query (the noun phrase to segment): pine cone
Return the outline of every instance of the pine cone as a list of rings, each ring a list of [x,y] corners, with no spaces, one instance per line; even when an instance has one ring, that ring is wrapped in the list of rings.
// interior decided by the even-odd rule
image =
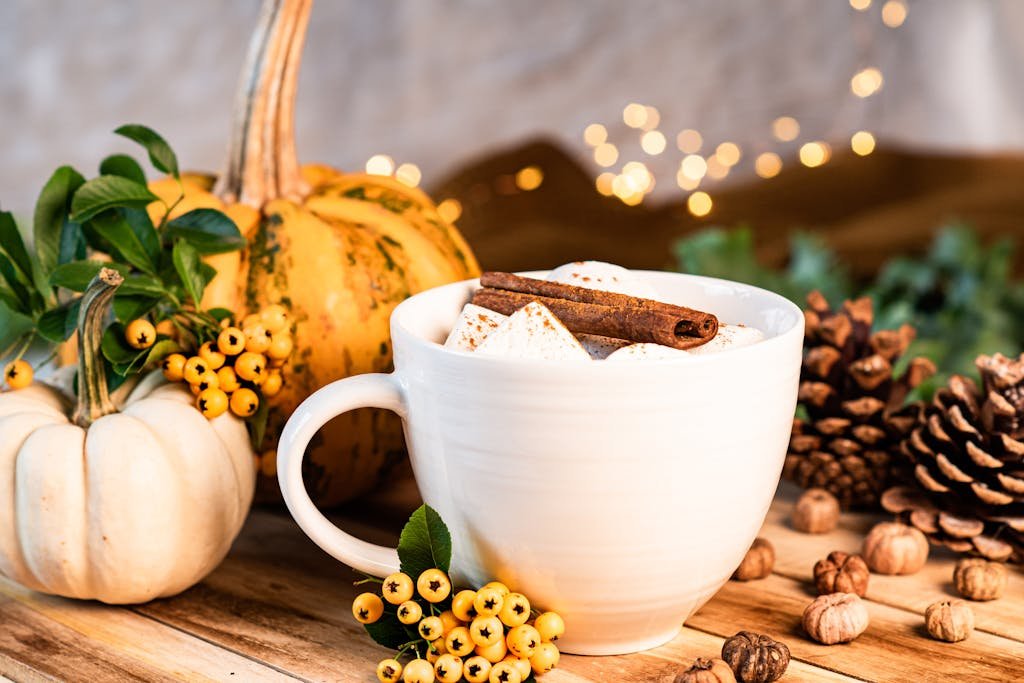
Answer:
[[[1008,560],[1024,564],[1024,354],[1016,360],[997,354],[993,356],[979,356],[976,363],[982,379],[982,390],[967,377],[953,376],[945,387],[938,390],[930,404],[914,404],[901,412],[914,419],[915,425],[901,445],[900,451],[907,464],[912,467],[916,487],[899,487],[886,492],[882,502],[886,509],[899,515],[928,535],[935,542],[962,553],[982,556],[992,560]]]
[[[898,330],[871,332],[873,313],[871,299],[865,298],[845,302],[841,311],[833,311],[817,290],[808,296],[809,307],[805,312],[805,349],[798,399],[809,417],[809,421],[795,420],[783,476],[805,487],[824,488],[835,495],[843,508],[872,509],[878,507],[880,493],[895,480],[893,469],[897,460],[891,457],[899,443],[914,424],[910,416],[895,416],[910,390],[935,372],[935,365],[925,358],[912,359],[902,377],[893,379],[893,365],[906,350],[915,335],[914,329],[906,324]]]

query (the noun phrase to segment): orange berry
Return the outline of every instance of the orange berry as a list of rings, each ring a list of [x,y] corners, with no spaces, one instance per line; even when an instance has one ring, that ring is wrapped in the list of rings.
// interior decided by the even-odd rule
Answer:
[[[242,353],[245,349],[246,340],[243,331],[235,327],[227,327],[220,332],[217,339],[217,344],[219,351],[227,356],[233,356]]]
[[[218,386],[224,391],[230,394],[239,389],[241,385],[233,367],[229,366],[225,366],[217,370]]]
[[[183,369],[183,379],[190,384],[194,384],[198,383],[205,373],[209,372],[210,368],[205,360],[198,356],[191,356],[185,363]]]
[[[193,394],[197,395],[208,389],[219,389],[219,381],[216,373],[209,370],[202,374],[197,382],[189,384]]]
[[[272,397],[279,393],[283,385],[283,379],[280,371],[271,371],[265,374],[265,378],[260,386],[263,394],[267,397]]]
[[[184,368],[187,360],[185,356],[179,353],[174,353],[165,357],[161,364],[162,369],[165,379],[171,382],[178,382],[182,381]]]
[[[225,355],[214,348],[213,343],[208,341],[201,345],[198,352],[199,357],[207,361],[209,369],[213,370],[217,370],[223,366],[226,360]]]
[[[152,346],[156,339],[156,330],[152,323],[145,319],[137,319],[130,322],[125,329],[125,338],[128,344],[133,348],[140,350],[146,349]]]
[[[262,354],[246,351],[241,354],[236,360],[234,366],[235,371],[239,378],[243,380],[255,382],[259,383],[262,379],[266,368],[266,358]]]
[[[261,312],[259,317],[262,323],[270,332],[275,333],[285,330],[289,324],[289,318],[287,309],[283,306],[279,304],[273,304],[264,308]]]
[[[19,359],[8,364],[4,371],[4,375],[6,382],[11,389],[21,389],[27,387],[33,382],[34,372],[29,362]]]
[[[290,356],[293,350],[293,341],[291,335],[286,332],[271,333],[271,341],[266,351],[267,356],[272,359],[279,360],[285,360]]]
[[[272,339],[271,334],[261,323],[243,328],[246,339],[245,349],[250,352],[263,354],[269,349]]]
[[[232,393],[229,403],[231,411],[236,415],[244,418],[252,416],[259,409],[259,398],[253,390],[246,388],[242,388]]]
[[[216,388],[208,388],[199,393],[196,404],[201,413],[207,418],[212,419],[222,415],[228,409],[228,396],[223,390]]]

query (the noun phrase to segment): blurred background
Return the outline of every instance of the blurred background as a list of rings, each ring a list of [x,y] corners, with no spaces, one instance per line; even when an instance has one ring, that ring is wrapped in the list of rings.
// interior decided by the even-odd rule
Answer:
[[[301,159],[390,175],[425,188],[465,233],[485,268],[512,270],[593,257],[635,267],[676,268],[760,282],[801,300],[811,287],[822,287],[833,300],[868,292],[885,324],[913,321],[945,370],[969,366],[976,350],[1015,352],[1024,336],[1024,294],[1014,275],[1024,199],[1024,3],[1013,0],[778,0],[772,2],[523,0],[509,4],[461,0],[331,0],[314,7],[299,89],[297,133]],[[0,150],[0,203],[20,216],[29,216],[38,188],[61,162],[90,170],[118,143],[109,132],[122,122],[141,122],[164,133],[188,168],[216,171],[224,154],[236,81],[260,4],[254,0],[217,1],[7,0],[0,5]]]

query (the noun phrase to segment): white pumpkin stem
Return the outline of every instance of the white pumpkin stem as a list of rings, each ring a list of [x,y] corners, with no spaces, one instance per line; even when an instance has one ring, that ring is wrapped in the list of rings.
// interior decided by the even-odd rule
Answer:
[[[233,127],[225,168],[213,191],[227,203],[241,202],[259,208],[272,199],[283,198],[298,202],[309,192],[308,185],[302,177],[295,147],[294,112],[298,75],[312,0],[264,0],[258,27],[251,41],[236,100]]]
[[[101,343],[107,314],[114,294],[123,281],[122,275],[113,269],[102,268],[86,289],[81,301],[77,324],[79,361],[78,374],[78,395],[77,406],[72,419],[79,426],[87,428],[99,418],[118,411],[110,398],[101,355]]]

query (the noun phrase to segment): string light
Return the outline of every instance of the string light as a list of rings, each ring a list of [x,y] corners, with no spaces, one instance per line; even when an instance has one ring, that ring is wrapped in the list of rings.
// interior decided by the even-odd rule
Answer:
[[[688,191],[696,189],[700,184],[700,179],[689,178],[681,169],[677,171],[676,178],[677,185],[682,189]]]
[[[905,22],[908,11],[907,5],[901,0],[890,0],[883,5],[881,12],[882,21],[888,28],[896,28],[900,26]]]
[[[677,136],[676,141],[678,149],[685,154],[694,154],[701,149],[703,142],[702,136],[698,131],[691,129],[683,129]]]
[[[642,128],[648,131],[656,129],[660,122],[660,112],[656,107],[650,106],[644,106],[645,114],[645,119]]]
[[[707,172],[708,166],[704,158],[695,154],[690,154],[683,159],[680,165],[680,171],[684,176],[693,180],[699,180],[704,177]]]
[[[715,180],[720,180],[725,178],[730,172],[730,166],[722,162],[718,155],[716,154],[711,156],[707,160],[707,170],[706,177]]]
[[[642,128],[646,123],[648,115],[647,108],[636,102],[627,104],[623,111],[623,120],[626,125],[633,128]]]
[[[722,165],[730,167],[738,163],[741,157],[741,150],[737,144],[730,142],[722,142],[716,149],[715,156]]]
[[[409,163],[403,163],[396,168],[395,173],[396,179],[406,185],[413,187],[417,187],[421,181],[422,175],[421,171],[415,164]]]
[[[641,138],[641,147],[645,153],[654,156],[661,154],[665,149],[667,142],[664,134],[656,130],[651,130],[643,134]]]
[[[687,198],[687,206],[690,213],[697,217],[702,217],[708,215],[712,208],[713,203],[711,198],[706,192],[700,191],[695,191]]]
[[[864,131],[858,131],[851,136],[851,148],[857,155],[864,156],[871,154],[874,150],[876,145],[876,141],[874,137],[870,132]]]
[[[881,71],[874,67],[868,67],[856,73],[851,79],[850,85],[852,93],[857,96],[863,98],[869,97],[878,91],[883,85],[884,80]]]
[[[861,11],[866,11],[870,7],[872,0],[849,0],[851,7],[856,10]]]
[[[596,123],[592,123],[585,128],[583,134],[584,140],[589,146],[594,147],[606,142],[608,134],[606,128],[602,124]]]
[[[801,163],[808,167],[817,167],[827,163],[831,156],[831,149],[826,143],[819,141],[805,143],[799,150],[799,156]]]
[[[782,116],[774,120],[772,124],[773,135],[777,140],[785,142],[793,141],[799,136],[800,128],[799,124],[795,118],[788,116]]]
[[[754,166],[756,174],[762,178],[768,179],[778,175],[782,167],[782,162],[780,156],[773,152],[765,152],[756,157]]]
[[[543,173],[539,167],[535,166],[528,166],[519,170],[515,176],[515,183],[518,188],[525,191],[531,191],[539,187],[543,181]]]
[[[604,167],[609,167],[615,164],[618,159],[619,155],[616,145],[606,142],[598,145],[594,150],[594,159],[597,164]]]
[[[598,175],[595,182],[597,191],[604,196],[612,196],[613,194],[612,184],[616,174],[609,172],[603,172]]]
[[[381,154],[370,156],[365,165],[365,171],[369,174],[373,175],[390,176],[394,172],[395,168],[394,160],[390,156]]]
[[[449,223],[454,223],[462,215],[462,204],[456,199],[452,198],[448,198],[438,204],[437,209],[438,213],[443,220]]]

